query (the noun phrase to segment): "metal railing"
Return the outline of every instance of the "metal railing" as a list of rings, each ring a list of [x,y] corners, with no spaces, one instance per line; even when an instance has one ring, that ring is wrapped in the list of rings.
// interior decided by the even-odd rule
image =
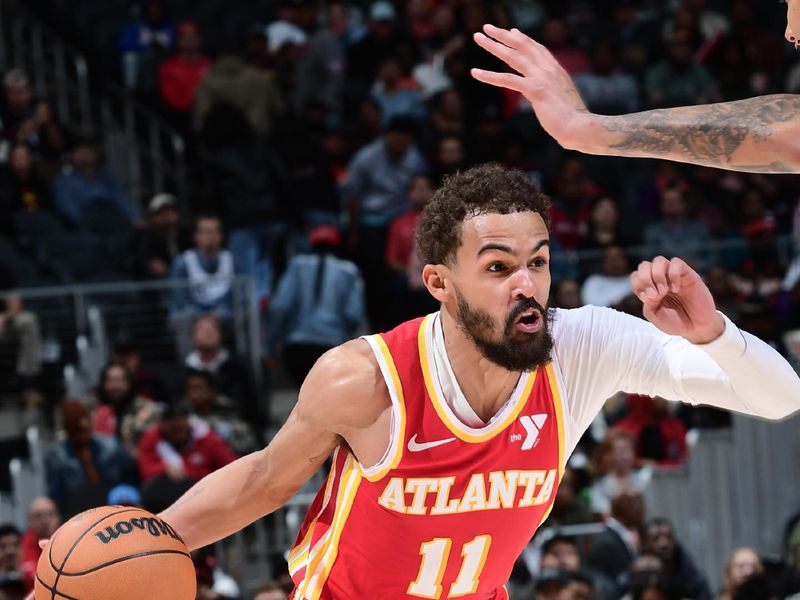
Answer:
[[[180,288],[190,288],[189,281],[136,281],[25,288],[16,291],[22,298],[27,309],[36,313],[40,321],[44,345],[55,349],[49,351],[51,362],[73,364],[78,370],[77,376],[92,378],[108,357],[109,340],[123,338],[136,344],[144,360],[154,356],[157,362],[176,362],[174,333],[170,329],[168,313],[171,291]],[[229,323],[233,345],[232,351],[248,364],[258,389],[262,390],[260,315],[252,277],[238,276],[233,281],[231,289],[232,301],[232,316]]]
[[[20,68],[28,73],[37,96],[52,99],[56,113],[60,121],[69,125],[71,129],[82,135],[92,135],[96,129],[92,118],[88,66],[83,56],[64,42],[59,34],[35,18],[19,3],[8,0],[0,0],[0,31],[5,39],[0,52],[0,69]]]
[[[21,68],[29,74],[37,96],[52,99],[59,120],[80,135],[93,135],[101,130],[109,170],[132,200],[142,207],[155,192],[171,191],[182,203],[187,200],[186,148],[184,139],[176,129],[118,85],[106,81],[95,93],[100,105],[99,116],[93,112],[88,63],[80,53],[64,41],[60,34],[42,22],[21,3],[13,0],[0,0],[0,69]]]
[[[185,212],[188,190],[185,141],[179,132],[138,101],[127,91],[115,84],[109,82],[105,84],[101,107],[101,117],[107,163],[110,171],[115,175],[128,196],[143,206],[152,195],[165,191],[173,192],[182,203]]]

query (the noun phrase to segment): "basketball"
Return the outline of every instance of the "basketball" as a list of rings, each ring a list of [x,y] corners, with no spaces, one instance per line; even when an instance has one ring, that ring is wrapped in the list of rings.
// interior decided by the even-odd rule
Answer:
[[[104,506],[78,514],[60,527],[53,536],[39,559],[35,587],[35,600],[100,600],[112,598],[116,600],[194,600],[196,593],[196,575],[189,551],[180,537],[167,523],[147,511],[134,507]]]

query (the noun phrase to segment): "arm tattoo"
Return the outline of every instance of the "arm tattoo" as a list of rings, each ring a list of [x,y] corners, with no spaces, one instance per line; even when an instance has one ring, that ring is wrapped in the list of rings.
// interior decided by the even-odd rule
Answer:
[[[800,96],[783,94],[767,96],[726,103],[668,109],[661,109],[615,117],[604,121],[604,128],[610,132],[623,134],[625,138],[609,147],[625,155],[629,152],[640,152],[653,156],[666,156],[675,153],[688,158],[693,162],[710,166],[724,165],[741,170],[767,172],[793,172],[789,165],[777,162],[752,165],[730,165],[733,155],[747,140],[758,142],[765,141],[772,136],[774,124],[800,119]]]

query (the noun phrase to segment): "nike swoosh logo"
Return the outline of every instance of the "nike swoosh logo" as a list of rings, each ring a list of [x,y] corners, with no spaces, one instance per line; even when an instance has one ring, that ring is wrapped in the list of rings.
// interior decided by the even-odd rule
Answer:
[[[456,440],[455,437],[428,442],[418,443],[416,440],[417,436],[416,434],[408,441],[408,450],[412,452],[419,452],[447,444]]]

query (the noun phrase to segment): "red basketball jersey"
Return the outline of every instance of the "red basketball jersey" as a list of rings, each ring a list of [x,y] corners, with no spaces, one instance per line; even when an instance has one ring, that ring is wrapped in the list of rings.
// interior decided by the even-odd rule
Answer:
[[[289,569],[295,583],[294,600],[330,600],[426,598],[508,599],[504,586],[514,563],[552,507],[564,460],[563,414],[552,365],[523,374],[511,398],[491,422],[481,429],[470,428],[458,420],[445,402],[433,361],[434,315],[404,323],[389,333],[366,337],[374,351],[390,393],[393,413],[389,448],[380,463],[365,469],[344,445],[335,452],[329,477],[312,505],[289,556]]]

